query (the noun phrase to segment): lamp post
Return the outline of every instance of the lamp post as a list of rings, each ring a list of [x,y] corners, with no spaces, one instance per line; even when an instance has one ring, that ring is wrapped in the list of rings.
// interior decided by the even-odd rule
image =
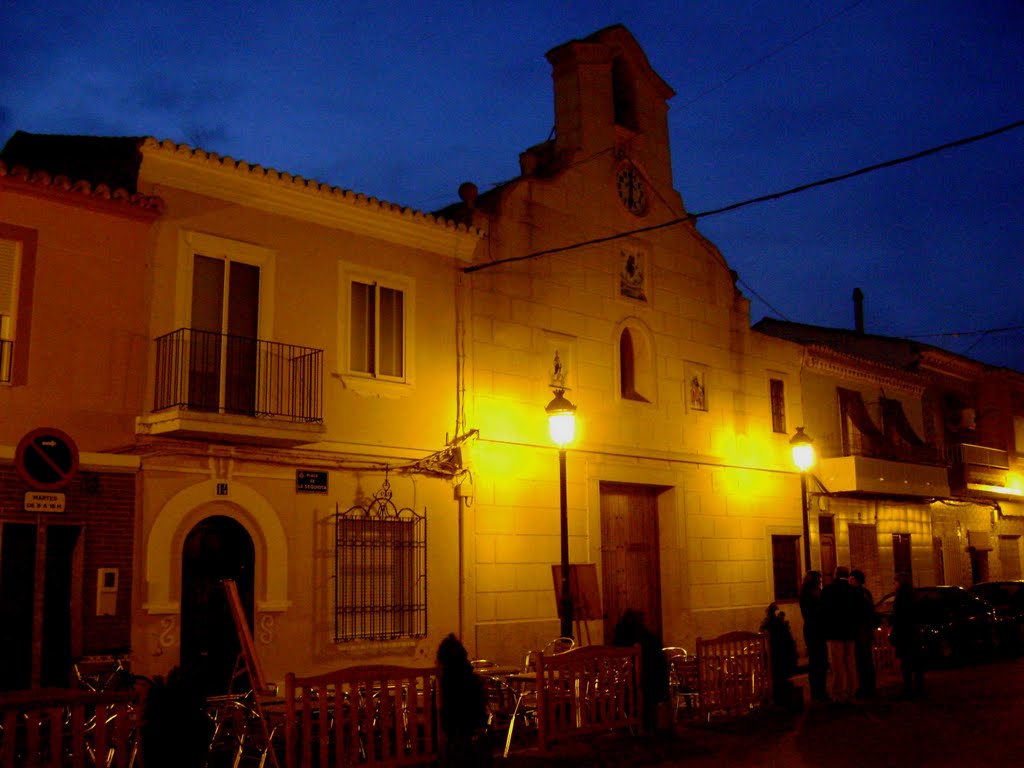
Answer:
[[[812,439],[804,433],[804,427],[797,427],[796,432],[790,441],[793,462],[800,471],[801,483],[801,494],[804,554],[804,568],[805,572],[810,569],[810,544],[808,498],[807,485],[807,472],[815,464],[815,452]]]
[[[563,388],[555,388],[554,397],[545,409],[548,415],[550,436],[559,449],[560,515],[560,553],[561,575],[560,610],[561,622],[561,636],[573,637],[573,601],[570,584],[568,540],[568,524],[566,470],[566,445],[573,440],[575,429],[575,416],[576,406],[565,398]]]

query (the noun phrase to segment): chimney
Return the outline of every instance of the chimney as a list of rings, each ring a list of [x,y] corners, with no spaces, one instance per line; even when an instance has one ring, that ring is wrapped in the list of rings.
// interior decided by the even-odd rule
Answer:
[[[862,290],[856,287],[853,292],[853,296],[855,320],[855,329],[857,333],[864,333],[863,301],[864,297]]]

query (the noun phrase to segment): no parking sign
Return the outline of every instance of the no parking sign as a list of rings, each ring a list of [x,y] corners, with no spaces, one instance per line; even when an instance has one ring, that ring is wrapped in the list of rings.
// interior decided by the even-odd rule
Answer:
[[[15,456],[15,466],[19,474],[28,485],[39,490],[54,490],[62,488],[71,481],[79,467],[79,457],[78,450],[73,440],[65,433],[59,429],[46,427],[33,430],[25,435],[18,444]]]

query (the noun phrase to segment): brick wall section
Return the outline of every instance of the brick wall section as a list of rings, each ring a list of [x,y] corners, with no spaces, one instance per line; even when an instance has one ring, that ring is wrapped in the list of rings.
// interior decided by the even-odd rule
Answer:
[[[125,474],[80,472],[62,491],[66,497],[66,511],[45,516],[55,523],[81,525],[83,553],[82,613],[83,654],[93,654],[128,648],[130,644],[131,591],[133,586],[133,535],[135,500],[135,475]],[[23,512],[24,493],[31,490],[12,467],[0,467],[0,522],[36,523],[36,515]],[[96,616],[96,584],[98,568],[118,568],[119,574],[116,616]]]

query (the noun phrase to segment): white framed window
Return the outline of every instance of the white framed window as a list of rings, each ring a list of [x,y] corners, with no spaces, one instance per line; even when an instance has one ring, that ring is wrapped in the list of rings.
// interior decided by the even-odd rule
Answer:
[[[10,383],[12,376],[15,324],[17,307],[18,281],[20,266],[21,244],[18,240],[0,239],[0,383]]]
[[[415,284],[412,278],[394,274],[368,271],[354,266],[342,264],[339,290],[341,350],[339,356],[345,372],[352,377],[397,383],[409,383],[412,379],[410,362],[413,337],[412,318],[414,314]]]
[[[28,360],[28,349],[31,327],[31,316],[28,310],[32,305],[32,289],[34,280],[37,234],[35,230],[0,222],[0,385],[22,385],[27,382]]]

